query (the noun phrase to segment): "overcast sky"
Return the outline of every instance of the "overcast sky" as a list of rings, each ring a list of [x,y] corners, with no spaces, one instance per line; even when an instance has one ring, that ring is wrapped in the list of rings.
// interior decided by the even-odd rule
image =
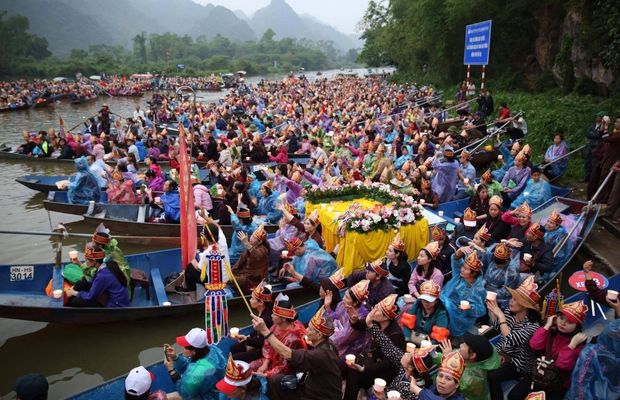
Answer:
[[[308,14],[336,28],[346,34],[357,33],[356,28],[358,21],[362,18],[368,4],[368,0],[286,0],[289,5],[299,14]],[[246,15],[250,16],[257,10],[269,4],[271,0],[193,0],[198,3],[203,4],[211,3],[224,6],[234,11],[239,9],[244,11]]]

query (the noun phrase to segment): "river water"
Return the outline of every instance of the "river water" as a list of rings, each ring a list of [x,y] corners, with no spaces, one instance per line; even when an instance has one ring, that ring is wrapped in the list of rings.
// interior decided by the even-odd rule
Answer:
[[[148,364],[161,360],[163,343],[173,343],[175,337],[184,334],[191,328],[204,325],[204,314],[180,318],[142,321],[138,323],[124,323],[82,326],[63,325],[5,319],[0,319],[0,359],[2,363],[0,383],[0,398],[13,399],[12,385],[18,376],[33,372],[43,373],[50,383],[50,399],[62,398],[127,372],[135,366]],[[45,195],[31,190],[15,182],[16,177],[31,174],[61,175],[74,173],[73,165],[61,166],[7,161],[1,160],[0,166],[0,207],[1,213],[0,230],[47,231],[60,222],[68,223],[72,232],[92,233],[93,229],[80,222],[80,216],[46,212],[42,205]],[[151,93],[147,93],[143,98],[119,98],[99,97],[96,102],[75,106],[64,100],[52,107],[0,114],[0,143],[15,145],[21,143],[21,132],[25,129],[33,131],[57,127],[58,114],[62,115],[66,127],[72,127],[99,110],[103,103],[107,103],[112,111],[123,116],[130,116],[138,104],[145,110]],[[52,242],[46,236],[0,235],[0,265],[48,262],[54,261]],[[250,323],[246,310],[238,309],[230,312],[230,326],[243,326]],[[83,250],[86,239],[68,239],[63,246],[63,260],[68,259],[69,250]],[[197,102],[217,101],[225,92],[199,92]],[[156,248],[122,245],[126,254],[149,251]],[[323,77],[332,77],[341,70],[323,71]],[[298,304],[307,301],[309,297],[305,296],[292,301]],[[248,77],[247,82],[255,83],[264,77]],[[308,79],[316,78],[316,72],[307,72]],[[367,71],[361,69],[354,71],[362,75]],[[281,75],[264,78],[278,79]]]

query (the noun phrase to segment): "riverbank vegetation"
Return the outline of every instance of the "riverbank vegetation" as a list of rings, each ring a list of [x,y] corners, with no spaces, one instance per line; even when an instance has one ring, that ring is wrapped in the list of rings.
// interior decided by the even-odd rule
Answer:
[[[188,35],[182,36],[173,33],[157,34],[142,33],[135,36],[130,48],[102,44],[90,46],[88,50],[76,49],[66,58],[55,57],[48,51],[46,39],[28,33],[29,20],[22,16],[7,16],[5,12],[0,14],[0,78],[46,78],[58,76],[73,77],[78,71],[86,76],[103,73],[110,74],[130,74],[138,72],[148,72],[170,75],[194,76],[222,72],[244,70],[251,74],[260,74],[295,71],[301,68],[315,70],[354,65],[357,58],[357,52],[352,50],[345,54],[339,53],[329,41],[298,40],[289,38],[274,40],[275,33],[268,29],[258,42],[240,42],[217,36],[211,39],[200,37],[195,40]]]

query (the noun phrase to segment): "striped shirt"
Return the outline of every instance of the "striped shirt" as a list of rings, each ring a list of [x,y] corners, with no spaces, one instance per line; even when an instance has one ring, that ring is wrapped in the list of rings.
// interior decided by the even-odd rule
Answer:
[[[535,355],[529,344],[529,340],[540,325],[538,322],[529,321],[527,317],[522,321],[517,322],[513,314],[507,308],[503,311],[505,316],[506,322],[511,331],[509,335],[502,337],[496,347],[498,352],[508,354],[511,358],[519,373],[526,374],[530,374],[530,369],[533,364],[535,359]],[[493,326],[496,330],[500,331],[498,320],[493,321]]]

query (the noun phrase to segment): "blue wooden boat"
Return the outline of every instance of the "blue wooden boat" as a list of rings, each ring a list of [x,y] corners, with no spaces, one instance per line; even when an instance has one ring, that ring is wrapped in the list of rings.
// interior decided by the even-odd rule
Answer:
[[[125,374],[67,398],[69,400],[93,400],[119,398],[124,395],[124,384],[127,374]],[[176,389],[170,378],[167,370],[161,361],[145,367],[156,376],[153,382],[152,391],[159,390],[163,390],[169,393],[175,391]],[[598,334],[605,326],[606,322],[598,311],[594,317],[589,311],[583,326],[586,334],[591,337]],[[315,312],[318,304],[318,300],[314,301],[295,308],[299,315],[299,320],[306,324]],[[225,338],[217,345],[226,355],[229,351],[230,347],[236,342],[229,338]],[[615,290],[620,290],[620,273],[609,279],[609,288]],[[587,294],[581,292],[567,298],[564,302],[572,302],[583,300],[587,303]],[[241,333],[246,335],[252,331],[252,326],[247,326],[241,330]],[[501,339],[499,335],[492,338],[491,342],[495,344]],[[609,308],[604,309],[609,313]],[[128,370],[133,367],[127,367]]]
[[[76,177],[69,175],[26,175],[16,179],[16,183],[17,182],[33,190],[44,192],[56,191],[67,190],[65,189],[59,189],[56,185],[57,182],[67,180],[72,181]]]
[[[65,307],[62,300],[46,296],[45,288],[53,278],[53,287],[60,289],[63,285],[61,269],[52,264],[17,264],[0,266],[0,318],[8,318],[56,323],[83,324],[115,322],[170,317],[204,312],[204,301],[191,302],[188,295],[167,292],[165,288],[166,278],[181,271],[181,249],[174,249],[131,255],[126,257],[131,268],[143,271],[149,279],[148,287],[135,286],[130,306],[123,308],[77,308]],[[231,306],[241,303],[241,296],[228,299]],[[286,290],[283,284],[273,285],[273,291]],[[291,291],[300,291],[304,289],[291,289]]]
[[[69,400],[85,400],[112,399],[121,398],[124,394],[124,382],[127,375],[125,374],[77,394],[66,398]],[[169,393],[176,391],[176,389],[170,378],[167,370],[162,361],[146,367],[155,377],[151,391],[159,390],[163,390]],[[298,320],[306,325],[317,310],[319,299],[296,307],[295,308],[298,314]],[[237,342],[229,337],[225,337],[216,345],[224,354],[228,354],[232,345]],[[240,329],[240,333],[246,335],[250,334],[253,329],[251,325]],[[129,370],[134,367],[130,367]]]
[[[433,209],[429,207],[426,208],[431,212],[438,215],[439,211],[443,212],[443,217],[449,224],[454,224],[454,218],[457,217],[462,219],[462,215],[465,209],[469,206],[470,198],[468,198],[451,201],[450,202],[440,203],[437,209]],[[566,197],[571,191],[572,193],[572,188],[567,188],[551,185],[552,192],[552,196]]]
[[[43,201],[43,205],[46,210],[62,213],[76,215],[82,215],[87,213],[89,205],[87,204],[72,204],[68,202],[68,195],[67,191],[50,191],[47,198]],[[107,204],[107,192],[102,191],[102,197],[99,203],[94,204],[96,208],[101,204]]]

